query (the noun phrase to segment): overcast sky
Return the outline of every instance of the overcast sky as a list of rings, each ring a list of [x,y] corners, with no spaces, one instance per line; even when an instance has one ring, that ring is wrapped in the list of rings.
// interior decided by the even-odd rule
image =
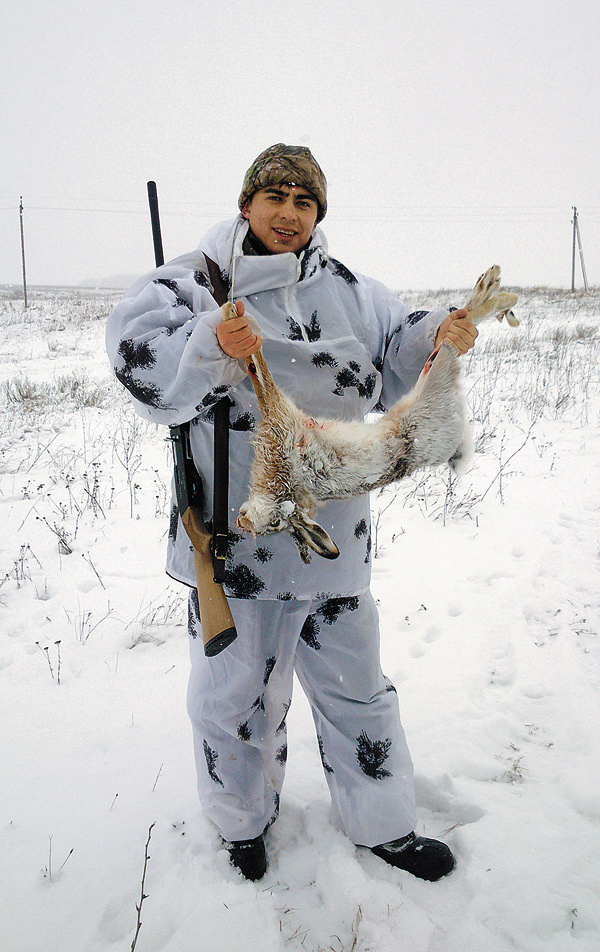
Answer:
[[[394,288],[469,287],[487,266],[501,264],[505,284],[571,286],[572,205],[577,206],[589,284],[600,284],[600,95],[600,4],[579,0],[364,0],[142,0],[22,0],[4,7],[0,48],[1,115],[3,135],[0,187],[0,283],[21,281],[18,199],[23,196],[28,283],[71,284],[118,274],[144,274],[154,263],[146,195],[147,179],[157,180],[166,259],[192,249],[213,222],[234,216],[244,171],[260,151],[277,141],[310,146],[329,182],[329,211],[323,225],[331,253],[351,267],[382,280]]]

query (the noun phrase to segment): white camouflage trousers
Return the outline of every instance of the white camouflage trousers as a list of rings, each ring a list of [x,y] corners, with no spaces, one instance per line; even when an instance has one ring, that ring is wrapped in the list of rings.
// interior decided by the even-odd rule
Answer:
[[[287,755],[286,717],[291,701],[294,670],[310,703],[322,761],[332,800],[332,822],[356,844],[370,847],[406,835],[416,827],[412,763],[400,719],[395,688],[382,673],[379,658],[379,628],[377,611],[370,591],[358,596],[306,601],[228,599],[239,637],[230,646],[212,659],[204,656],[196,590],[190,590],[189,625],[192,666],[188,692],[188,711],[192,722],[199,794],[205,812],[226,841],[250,839],[262,833],[277,817]]]

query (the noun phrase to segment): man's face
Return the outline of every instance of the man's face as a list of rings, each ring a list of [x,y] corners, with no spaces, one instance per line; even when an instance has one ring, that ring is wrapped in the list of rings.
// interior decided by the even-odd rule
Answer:
[[[313,196],[303,187],[280,184],[258,190],[244,207],[242,213],[249,222],[252,231],[271,254],[299,251],[307,245],[314,229],[318,212],[318,204]]]

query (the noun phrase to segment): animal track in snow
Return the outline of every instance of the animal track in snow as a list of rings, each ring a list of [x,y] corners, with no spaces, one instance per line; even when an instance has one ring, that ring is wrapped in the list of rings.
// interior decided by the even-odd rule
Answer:
[[[436,627],[429,627],[423,636],[423,641],[427,643],[432,643],[438,640],[442,635],[442,630]]]
[[[517,671],[514,659],[510,657],[505,657],[499,659],[490,672],[490,684],[503,687],[509,686],[514,683]]]
[[[552,690],[549,687],[538,684],[528,684],[521,689],[524,696],[532,700],[540,700],[553,694]]]
[[[417,642],[410,648],[409,652],[410,656],[416,659],[422,657],[426,652],[426,648],[422,642]]]
[[[457,825],[464,825],[476,822],[486,816],[486,811],[477,805],[461,798],[455,794],[455,786],[451,777],[447,775],[432,779],[417,775],[415,779],[415,791],[418,805],[426,807],[434,812],[445,814],[450,821]]]

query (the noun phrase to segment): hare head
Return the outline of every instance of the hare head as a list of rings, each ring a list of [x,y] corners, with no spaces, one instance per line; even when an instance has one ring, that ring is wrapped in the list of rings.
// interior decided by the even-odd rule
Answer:
[[[306,563],[311,562],[309,548],[326,559],[336,559],[339,555],[339,549],[324,529],[310,517],[307,509],[289,499],[279,501],[276,497],[254,494],[251,499],[241,507],[236,521],[239,528],[254,534],[263,534],[285,530],[289,531],[299,551],[302,560]]]

